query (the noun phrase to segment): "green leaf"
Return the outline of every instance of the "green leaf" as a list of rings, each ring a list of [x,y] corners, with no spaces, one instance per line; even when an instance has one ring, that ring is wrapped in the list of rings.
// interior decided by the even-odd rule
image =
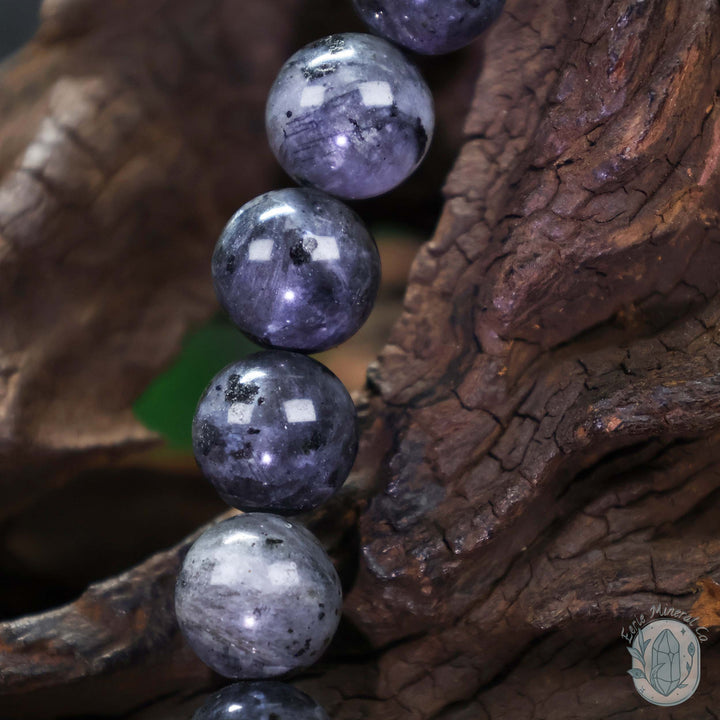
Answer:
[[[203,326],[186,336],[180,353],[173,364],[153,381],[134,405],[134,414],[146,427],[163,435],[171,448],[191,451],[191,423],[200,396],[214,375],[227,365],[258,349],[237,330],[224,316],[218,315]]]
[[[694,656],[695,652],[695,645],[691,643],[688,649],[688,652],[691,657]]]
[[[626,671],[630,674],[633,678],[641,678],[646,679],[645,673],[640,669],[638,668],[632,668]]]
[[[626,650],[630,653],[632,657],[637,659],[638,660],[644,665],[644,658],[642,654],[636,648],[627,646]]]

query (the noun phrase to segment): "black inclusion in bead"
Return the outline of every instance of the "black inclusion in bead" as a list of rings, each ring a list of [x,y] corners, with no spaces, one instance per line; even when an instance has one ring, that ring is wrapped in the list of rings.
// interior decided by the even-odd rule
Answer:
[[[504,0],[442,0],[431,2],[424,0],[353,0],[358,13],[373,31],[413,51],[424,54],[440,54],[450,52],[469,44],[489,26],[500,14],[504,5]]]
[[[325,710],[308,696],[290,685],[274,681],[262,681],[233,684],[210,696],[205,703],[193,716],[193,720],[329,720]]]
[[[282,514],[292,514],[307,511],[326,501],[342,485],[350,471],[357,453],[356,412],[349,394],[337,377],[321,364],[303,355],[282,351],[263,351],[226,367],[211,382],[200,399],[193,423],[193,441],[195,456],[201,469],[226,503],[243,510],[265,510]]]
[[[221,235],[213,255],[212,272],[216,292],[221,304],[238,327],[255,341],[264,346],[306,352],[316,352],[338,345],[354,334],[369,316],[377,293],[380,277],[380,260],[374,240],[360,218],[343,203],[321,192],[308,189],[293,188],[266,193],[243,206],[233,217]]]

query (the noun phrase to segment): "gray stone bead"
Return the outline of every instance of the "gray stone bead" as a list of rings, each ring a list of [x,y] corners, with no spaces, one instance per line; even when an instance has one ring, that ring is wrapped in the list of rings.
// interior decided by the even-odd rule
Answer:
[[[279,676],[317,661],[329,644],[337,628],[342,607],[342,593],[337,573],[321,545],[309,531],[278,516],[262,513],[252,513],[231,518],[212,527],[202,534],[189,550],[177,579],[175,602],[178,623],[188,643],[202,661],[223,676],[241,679],[258,679]]]
[[[469,44],[485,30],[500,14],[504,5],[504,0],[353,0],[359,15],[373,31],[413,51],[424,54],[439,54],[451,52]]]
[[[288,684],[275,681],[237,682],[210,696],[205,703],[193,716],[193,720],[328,720],[328,716],[322,707],[310,697]]]
[[[192,432],[195,457],[202,471],[226,503],[243,510],[266,510],[283,514],[296,514],[316,507],[331,497],[347,478],[357,453],[356,413],[352,400],[340,380],[320,363],[303,355],[282,351],[264,351],[245,358],[225,368],[211,382],[200,399],[193,422]]]
[[[266,346],[304,352],[318,352],[342,343],[358,330],[370,314],[380,282],[380,259],[374,240],[359,216],[337,199],[316,190],[292,188],[267,193],[247,203],[231,219],[218,241],[212,260],[212,272],[217,296],[234,323],[257,343]]]
[[[330,36],[309,45],[294,54],[281,70],[270,92],[266,110],[266,126],[271,147],[282,167],[301,184],[314,186],[332,194],[348,198],[367,198],[389,191],[408,177],[417,167],[427,151],[434,128],[433,102],[429,89],[416,68],[399,50],[384,40],[370,35],[350,33]]]

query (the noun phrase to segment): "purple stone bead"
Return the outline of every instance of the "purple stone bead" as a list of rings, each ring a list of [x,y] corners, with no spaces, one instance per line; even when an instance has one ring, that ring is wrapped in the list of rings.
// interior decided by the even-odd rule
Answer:
[[[259,679],[277,676],[313,664],[327,648],[337,628],[342,606],[342,593],[338,576],[322,546],[309,531],[280,517],[263,513],[252,513],[231,518],[215,525],[202,534],[189,550],[177,578],[175,601],[177,621],[188,643],[201,660],[221,675],[241,679]]]
[[[192,431],[195,456],[201,469],[226,503],[243,510],[266,510],[283,514],[294,514],[310,510],[329,499],[347,478],[357,453],[356,412],[349,394],[337,377],[321,364],[303,355],[281,351],[264,351],[248,357],[225,368],[211,382],[200,399],[194,419]]]
[[[500,14],[504,5],[504,0],[353,0],[359,15],[373,31],[413,51],[424,54],[441,54],[456,50],[469,44],[489,26]]]
[[[323,708],[310,697],[288,684],[274,681],[235,683],[210,696],[205,703],[193,716],[193,720],[329,720]]]
[[[235,324],[260,345],[306,352],[316,352],[338,345],[354,334],[368,317],[377,293],[380,277],[380,259],[374,240],[358,215],[338,200],[316,190],[293,188],[266,193],[245,205],[233,216],[218,241],[212,261],[212,271],[217,296]]]
[[[283,168],[301,184],[314,186],[332,194],[348,198],[367,198],[389,191],[408,177],[417,167],[426,153],[434,127],[433,101],[430,92],[418,71],[399,50],[384,40],[370,35],[350,33],[330,36],[306,46],[290,58],[280,72],[271,90],[266,109],[266,124],[271,147]]]

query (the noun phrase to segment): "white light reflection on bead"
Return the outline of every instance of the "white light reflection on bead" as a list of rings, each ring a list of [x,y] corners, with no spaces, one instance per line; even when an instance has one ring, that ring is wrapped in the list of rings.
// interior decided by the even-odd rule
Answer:
[[[299,584],[299,576],[296,563],[291,561],[276,562],[269,566],[268,571],[268,577],[272,585],[287,587]]]
[[[278,217],[293,214],[295,213],[295,209],[287,204],[283,204],[276,207],[270,208],[259,216],[258,221],[263,222]]]
[[[293,291],[289,290],[284,293],[284,299],[287,301],[293,301],[295,298],[295,294]]]
[[[306,86],[301,94],[300,103],[301,107],[316,107],[322,105],[324,101],[325,89],[323,86]]]
[[[284,402],[284,408],[287,419],[289,423],[294,423],[313,422],[317,419],[313,402],[309,399],[295,399]]]
[[[270,464],[271,463],[273,458],[272,457],[269,453],[263,453],[262,457],[261,458],[261,462],[266,465]]]
[[[393,97],[390,85],[384,81],[372,81],[360,84],[359,88],[362,98],[363,104],[368,107],[383,107],[392,105],[393,101]]]
[[[242,376],[241,381],[243,383],[249,383],[255,380],[263,378],[266,376],[266,371],[258,369],[249,371]]]
[[[267,262],[272,255],[273,247],[273,240],[253,240],[248,246],[248,260],[251,262]]]
[[[318,236],[309,234],[307,238],[303,240],[303,248],[310,253],[312,261],[327,261],[338,260],[340,257],[338,245],[335,237],[331,236]]]
[[[237,542],[244,541],[256,541],[257,537],[256,534],[243,531],[236,531],[224,538],[222,542],[223,545],[228,545],[233,544]]]
[[[254,616],[246,616],[243,621],[244,626],[247,628],[253,628],[256,624],[256,620]]]
[[[227,421],[229,424],[248,425],[251,421],[254,408],[254,404],[235,403],[229,407],[227,414]]]
[[[237,712],[242,710],[243,709],[243,705],[237,704],[233,704],[227,707],[229,713],[230,712]]]
[[[307,64],[308,67],[313,68],[326,63],[341,60],[349,59],[355,56],[355,50],[352,48],[348,48],[338,51],[325,53],[316,57]]]
[[[346,135],[340,135],[335,138],[335,144],[339,147],[345,147],[347,146],[349,141]]]

